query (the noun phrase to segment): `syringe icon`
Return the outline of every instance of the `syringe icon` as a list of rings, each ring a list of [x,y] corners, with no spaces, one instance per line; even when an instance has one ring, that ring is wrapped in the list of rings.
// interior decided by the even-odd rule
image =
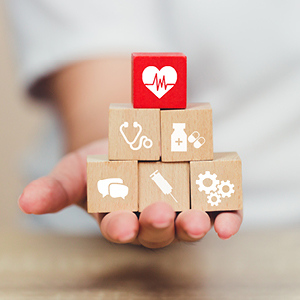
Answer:
[[[178,203],[178,202],[172,194],[172,190],[173,188],[171,186],[163,177],[158,171],[157,169],[155,172],[150,175],[150,178],[155,182],[162,192],[166,195],[171,195],[174,200]]]

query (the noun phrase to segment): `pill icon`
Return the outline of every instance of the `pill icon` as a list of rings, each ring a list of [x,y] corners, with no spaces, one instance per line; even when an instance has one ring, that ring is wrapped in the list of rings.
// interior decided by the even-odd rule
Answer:
[[[200,136],[200,133],[198,131],[194,131],[188,138],[188,141],[193,144],[196,149],[199,149],[205,142],[205,138]]]
[[[188,141],[191,143],[193,143],[200,137],[200,133],[197,131],[195,131],[188,137]]]
[[[194,143],[194,147],[197,149],[199,149],[205,142],[205,138],[203,137],[201,137],[197,139]]]

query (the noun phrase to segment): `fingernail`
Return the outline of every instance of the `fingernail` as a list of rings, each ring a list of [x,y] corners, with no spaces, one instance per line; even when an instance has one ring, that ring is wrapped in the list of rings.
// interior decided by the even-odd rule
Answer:
[[[152,226],[158,229],[163,229],[169,227],[171,224],[171,222],[169,221],[165,222],[161,222],[163,223],[156,222],[152,223]]]
[[[19,203],[20,198],[22,197],[23,193],[19,196],[19,197],[17,201]]]
[[[198,234],[187,233],[189,237],[193,238],[194,239],[200,239],[204,237],[206,235],[204,233]]]
[[[131,232],[129,233],[124,235],[120,237],[119,236],[119,241],[122,242],[126,242],[131,240],[135,238],[136,234],[135,232]]]
[[[207,232],[204,232],[202,227],[200,226],[198,226],[194,225],[194,226],[190,228],[186,228],[186,232],[189,237],[195,239],[199,239],[204,237],[206,233]]]
[[[17,201],[19,207],[22,212],[28,214],[28,212],[24,212],[26,211],[21,207],[20,202],[21,196],[22,198],[23,192],[19,197]]]
[[[231,235],[227,236],[223,236],[218,234],[218,237],[223,240],[227,240],[231,238],[233,236]]]

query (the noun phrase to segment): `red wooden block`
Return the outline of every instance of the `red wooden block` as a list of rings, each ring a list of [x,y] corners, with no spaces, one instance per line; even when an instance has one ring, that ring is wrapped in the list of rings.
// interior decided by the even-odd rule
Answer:
[[[174,108],[186,108],[187,80],[187,59],[185,55],[181,53],[132,53],[132,102],[134,108],[166,108],[170,109]]]

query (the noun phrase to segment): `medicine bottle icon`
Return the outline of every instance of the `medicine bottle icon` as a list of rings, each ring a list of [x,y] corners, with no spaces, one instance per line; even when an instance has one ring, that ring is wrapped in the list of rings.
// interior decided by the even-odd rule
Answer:
[[[171,136],[171,152],[187,152],[187,135],[184,130],[185,128],[185,123],[173,123],[173,128],[174,130]]]

